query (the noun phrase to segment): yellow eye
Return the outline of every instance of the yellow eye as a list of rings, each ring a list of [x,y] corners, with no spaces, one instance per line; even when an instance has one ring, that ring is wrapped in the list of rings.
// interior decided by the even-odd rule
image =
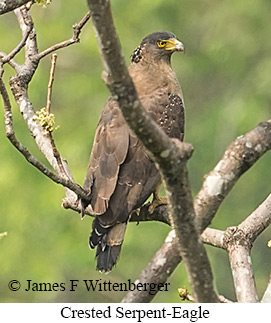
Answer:
[[[158,47],[162,47],[161,48],[166,46],[166,42],[164,41],[161,41],[157,42]]]

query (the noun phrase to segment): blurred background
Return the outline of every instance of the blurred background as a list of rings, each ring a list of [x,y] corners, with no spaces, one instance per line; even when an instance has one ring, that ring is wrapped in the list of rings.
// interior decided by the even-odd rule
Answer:
[[[200,189],[204,175],[213,169],[227,147],[236,137],[252,129],[271,115],[271,42],[270,38],[271,22],[270,16],[271,4],[270,0],[225,1],[205,0],[201,1],[177,0],[136,1],[114,0],[112,6],[116,26],[128,64],[132,52],[144,37],[154,31],[167,30],[174,32],[186,47],[186,55],[173,54],[173,65],[183,89],[186,108],[186,129],[185,140],[193,144],[195,152],[188,164],[194,197]],[[94,252],[89,250],[88,241],[92,219],[88,217],[81,221],[78,214],[60,207],[65,190],[52,182],[26,162],[5,137],[3,113],[0,120],[0,232],[8,232],[8,236],[0,240],[0,302],[119,302],[126,293],[118,292],[87,292],[82,284],[75,292],[64,291],[54,292],[26,292],[26,279],[35,282],[68,283],[70,279],[99,279],[119,282],[134,281],[162,244],[170,228],[163,224],[154,222],[150,223],[130,224],[118,264],[110,274],[105,276],[95,271]],[[100,112],[109,94],[101,78],[102,67],[91,22],[83,30],[80,43],[59,51],[52,100],[52,111],[60,128],[54,134],[58,149],[67,160],[76,181],[83,185],[93,138]],[[223,203],[211,226],[223,230],[244,220],[270,193],[271,173],[271,156],[269,151],[242,177]],[[71,36],[73,24],[81,19],[87,10],[86,1],[54,0],[46,9],[35,5],[31,10],[37,32],[40,51]],[[271,239],[270,227],[256,241],[252,250],[252,258],[258,292],[261,297],[267,285],[271,266],[271,249],[267,247],[267,241]],[[226,252],[206,246],[209,255],[218,292],[231,299],[235,299],[231,273]],[[50,66],[50,56],[41,62],[29,88],[29,96],[36,110],[46,105],[47,88]],[[21,35],[14,13],[9,13],[0,17],[0,50],[10,52],[20,41]],[[179,302],[177,287],[190,286],[182,263],[169,279],[170,285],[169,291],[158,293],[153,302]],[[12,100],[15,128],[18,138],[39,159],[46,162],[28,132],[15,103]],[[8,282],[13,279],[21,280],[22,288],[16,292],[8,291]],[[4,78],[7,82],[13,71],[6,65]],[[18,56],[18,61],[22,62],[24,56]]]

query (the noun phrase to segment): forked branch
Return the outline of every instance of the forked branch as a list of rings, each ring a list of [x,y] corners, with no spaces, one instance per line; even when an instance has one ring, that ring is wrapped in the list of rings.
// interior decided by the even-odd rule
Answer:
[[[204,231],[206,227],[210,224],[221,204],[242,174],[250,168],[262,156],[271,149],[271,119],[261,123],[251,131],[239,137],[230,144],[222,158],[211,172],[205,176],[202,187],[194,201],[194,207],[200,231]],[[177,251],[175,236],[170,233],[161,247],[148,265],[141,273],[137,280],[143,283],[153,282],[154,283],[165,283],[182,259]],[[152,300],[154,295],[144,295],[136,291],[131,291],[124,297],[123,302],[148,302]],[[220,247],[225,248],[223,241],[225,233],[215,230],[212,235],[203,234],[205,243],[212,243]],[[163,264],[158,259],[164,259]],[[168,246],[170,240],[170,248]]]
[[[88,193],[79,185],[75,183],[69,170],[65,159],[61,157],[57,150],[51,135],[40,125],[35,121],[37,117],[31,102],[28,97],[28,85],[38,66],[39,60],[50,53],[55,49],[59,49],[70,45],[79,41],[79,36],[82,29],[90,17],[89,11],[79,23],[74,25],[74,31],[72,40],[67,40],[40,53],[38,51],[36,33],[30,12],[30,7],[23,6],[15,11],[22,33],[22,39],[15,49],[8,54],[0,53],[1,67],[1,92],[4,103],[5,111],[6,129],[7,135],[12,144],[22,153],[29,163],[30,163],[52,180],[57,183],[62,185],[66,188],[66,197],[71,200],[76,201],[78,196],[88,199]],[[17,74],[10,79],[10,84],[13,95],[19,107],[25,122],[37,145],[48,161],[57,173],[52,171],[43,164],[38,161],[16,138],[12,121],[12,114],[10,102],[6,88],[2,79],[3,71],[3,65],[9,63],[15,70]],[[25,51],[25,61],[20,65],[13,59],[16,55],[23,47]]]

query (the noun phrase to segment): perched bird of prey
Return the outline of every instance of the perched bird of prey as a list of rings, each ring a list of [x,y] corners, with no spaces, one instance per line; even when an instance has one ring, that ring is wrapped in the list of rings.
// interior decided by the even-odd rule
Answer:
[[[154,193],[161,180],[160,174],[145,148],[130,129],[123,117],[122,113],[113,97],[110,97],[105,105],[97,127],[84,186],[90,193],[90,201],[82,201],[82,214],[89,203],[95,215],[92,226],[92,231],[89,241],[90,248],[96,248],[97,270],[109,272],[115,264],[119,255],[125,232],[127,222],[132,211],[142,206],[149,196]],[[171,56],[174,51],[184,52],[184,46],[171,31],[154,32],[145,38],[132,54],[129,72],[143,106],[168,136],[182,140],[184,133],[184,109],[182,92],[175,73],[171,65]]]

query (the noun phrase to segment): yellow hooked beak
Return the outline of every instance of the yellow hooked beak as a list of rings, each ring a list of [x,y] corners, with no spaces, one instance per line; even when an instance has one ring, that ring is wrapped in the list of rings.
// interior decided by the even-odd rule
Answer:
[[[174,38],[173,38],[166,40],[165,48],[166,50],[175,51],[179,51],[184,53],[185,51],[185,49],[183,43],[178,40]]]

